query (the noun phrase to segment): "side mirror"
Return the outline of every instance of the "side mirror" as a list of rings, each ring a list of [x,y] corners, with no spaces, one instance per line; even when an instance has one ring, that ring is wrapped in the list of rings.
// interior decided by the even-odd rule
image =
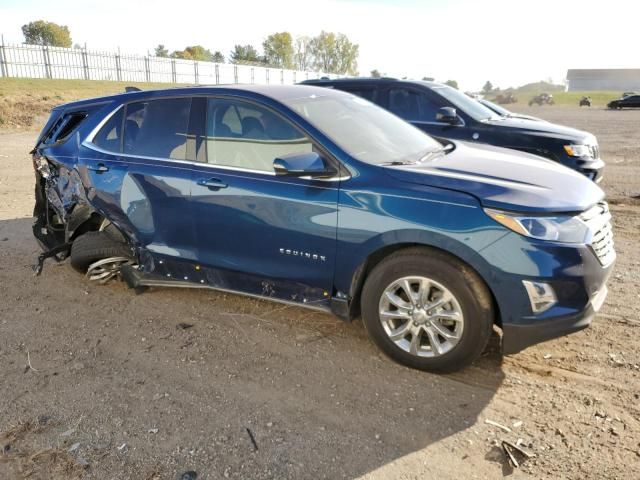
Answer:
[[[441,107],[436,114],[436,121],[446,123],[453,125],[459,124],[460,121],[455,108],[449,107]]]
[[[283,155],[275,159],[273,163],[274,170],[277,176],[301,177],[322,178],[329,178],[337,175],[337,170],[328,164],[318,153],[312,152],[306,152],[304,153],[298,153]]]

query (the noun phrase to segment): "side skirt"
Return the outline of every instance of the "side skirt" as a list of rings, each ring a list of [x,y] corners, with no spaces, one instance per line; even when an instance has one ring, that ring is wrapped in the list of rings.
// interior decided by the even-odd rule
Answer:
[[[129,265],[123,265],[120,271],[120,275],[128,287],[140,291],[146,287],[161,287],[206,289],[226,293],[230,293],[257,299],[270,301],[287,305],[306,308],[326,313],[333,313],[331,308],[327,306],[321,306],[308,303],[296,302],[273,297],[254,294],[205,284],[173,279],[168,280],[158,275],[144,273]]]

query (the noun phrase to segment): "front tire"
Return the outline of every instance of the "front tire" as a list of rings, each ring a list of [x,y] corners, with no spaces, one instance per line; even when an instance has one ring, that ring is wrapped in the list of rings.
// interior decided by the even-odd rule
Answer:
[[[82,273],[86,273],[89,266],[98,261],[112,257],[117,258],[131,258],[131,251],[128,246],[124,243],[115,239],[113,235],[105,231],[91,231],[79,236],[73,243],[71,248],[70,261],[72,267],[76,270]]]
[[[425,248],[411,248],[394,253],[379,263],[370,273],[363,288],[361,304],[363,322],[370,339],[388,356],[404,365],[426,371],[442,373],[457,371],[471,364],[484,350],[492,332],[494,316],[492,298],[486,286],[476,273],[453,257],[436,250]]]

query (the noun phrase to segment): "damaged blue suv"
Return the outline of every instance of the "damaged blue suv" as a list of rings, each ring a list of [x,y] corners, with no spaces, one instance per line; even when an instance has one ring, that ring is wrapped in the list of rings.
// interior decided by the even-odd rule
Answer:
[[[502,330],[503,351],[509,355],[533,344],[588,327],[607,294],[606,281],[615,259],[609,213],[600,188],[586,177],[555,162],[516,151],[458,141],[437,140],[366,100],[340,91],[308,86],[238,86],[182,88],[128,93],[65,104],[54,109],[32,153],[36,178],[35,235],[43,249],[37,268],[40,272],[46,257],[61,261],[68,257],[72,266],[97,283],[119,278],[138,291],[151,287],[198,287],[238,293],[328,311],[347,321],[361,316],[371,340],[393,359],[417,369],[446,373],[467,366],[483,351],[495,325]]]

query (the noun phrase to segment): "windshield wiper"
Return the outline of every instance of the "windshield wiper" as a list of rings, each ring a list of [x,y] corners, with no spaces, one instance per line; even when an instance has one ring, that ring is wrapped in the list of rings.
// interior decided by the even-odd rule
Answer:
[[[383,166],[393,166],[408,165],[412,165],[419,162],[396,161],[392,161],[390,162],[386,162],[378,164],[378,165]]]

